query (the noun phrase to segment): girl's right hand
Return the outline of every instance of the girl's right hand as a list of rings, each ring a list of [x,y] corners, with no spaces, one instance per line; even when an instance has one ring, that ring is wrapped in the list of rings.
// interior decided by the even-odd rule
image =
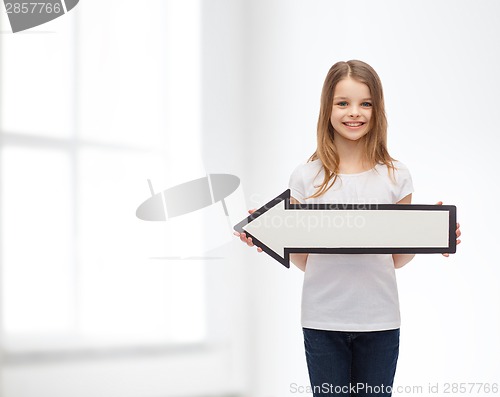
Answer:
[[[247,238],[245,233],[240,233],[236,231],[234,231],[234,235],[239,237],[241,241],[245,243],[249,246],[251,247],[254,246],[253,241],[252,243],[252,238],[250,237]],[[257,210],[255,209],[252,209],[247,211],[251,214]],[[257,251],[260,252],[264,251],[259,247],[257,247]]]

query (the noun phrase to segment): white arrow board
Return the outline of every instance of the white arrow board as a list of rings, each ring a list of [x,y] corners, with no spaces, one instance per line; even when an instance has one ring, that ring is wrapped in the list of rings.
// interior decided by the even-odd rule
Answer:
[[[289,268],[289,253],[345,253],[349,254],[386,253],[456,253],[456,207],[448,205],[382,204],[290,204],[290,190],[288,189],[252,214],[233,228],[237,231],[251,237],[254,243],[285,266]]]

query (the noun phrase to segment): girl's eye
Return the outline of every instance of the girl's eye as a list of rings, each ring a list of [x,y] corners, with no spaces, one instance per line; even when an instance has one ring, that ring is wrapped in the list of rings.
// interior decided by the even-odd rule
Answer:
[[[370,107],[373,105],[369,102],[364,102],[363,101],[362,106],[366,107]]]
[[[347,106],[347,102],[346,101],[342,101],[337,104],[340,106]]]

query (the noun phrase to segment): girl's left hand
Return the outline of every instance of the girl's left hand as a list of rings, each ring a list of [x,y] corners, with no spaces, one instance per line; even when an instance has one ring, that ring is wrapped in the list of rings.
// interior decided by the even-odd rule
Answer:
[[[457,239],[456,242],[457,245],[460,244],[461,240],[457,238],[459,237],[461,236],[460,225],[457,221],[456,228],[457,226],[456,233]],[[449,253],[443,253],[442,255],[446,257],[449,257]],[[435,204],[437,205],[442,205],[443,203],[444,202],[440,201]]]

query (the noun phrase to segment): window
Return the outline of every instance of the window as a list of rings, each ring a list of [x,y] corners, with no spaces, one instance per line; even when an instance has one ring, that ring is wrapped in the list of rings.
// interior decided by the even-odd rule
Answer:
[[[151,179],[157,191],[202,176],[200,122],[199,3],[194,1],[178,2],[153,1],[141,4],[123,1],[88,2],[66,15],[30,31],[1,35],[1,82],[0,201],[2,305],[2,327],[8,349],[77,347],[83,345],[129,345],[133,343],[191,343],[205,339],[204,263],[150,259],[179,255],[178,244],[173,246],[167,236],[173,232],[165,222],[146,222],[135,218],[135,208],[150,195],[147,179]],[[203,242],[203,237],[190,230],[193,241]],[[8,26],[3,14],[2,26]]]

